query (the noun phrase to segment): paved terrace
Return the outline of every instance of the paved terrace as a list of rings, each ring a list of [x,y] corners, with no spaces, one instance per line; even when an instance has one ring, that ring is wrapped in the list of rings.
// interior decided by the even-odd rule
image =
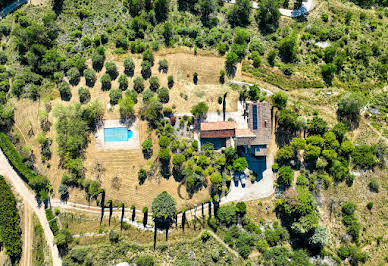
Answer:
[[[104,120],[103,125],[99,127],[95,135],[96,147],[97,150],[127,150],[140,149],[140,145],[138,127],[138,122],[137,120],[129,125],[126,124],[119,120]],[[119,128],[121,127],[125,127],[132,131],[133,135],[128,141],[110,142],[104,142],[104,128]]]

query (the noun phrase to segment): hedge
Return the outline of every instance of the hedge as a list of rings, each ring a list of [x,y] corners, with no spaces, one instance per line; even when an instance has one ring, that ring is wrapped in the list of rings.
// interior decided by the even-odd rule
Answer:
[[[49,220],[49,224],[50,228],[54,235],[59,231],[58,224],[57,226],[57,221],[52,219],[54,219],[54,216],[51,209],[46,209],[45,212],[47,220],[48,222]]]
[[[26,183],[28,183],[32,189],[38,191],[46,189],[48,182],[47,178],[43,176],[38,175],[24,164],[20,155],[12,143],[9,139],[5,134],[0,132],[0,147],[3,152],[10,162],[15,170],[16,170]]]
[[[14,260],[20,259],[22,251],[21,233],[19,212],[18,211],[15,197],[12,193],[11,189],[5,181],[1,175],[0,177],[0,190],[1,194],[0,199],[0,242],[5,248],[8,255]]]

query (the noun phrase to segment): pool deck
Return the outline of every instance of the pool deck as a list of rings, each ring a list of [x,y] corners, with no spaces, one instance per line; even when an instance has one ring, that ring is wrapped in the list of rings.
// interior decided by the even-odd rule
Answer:
[[[140,149],[139,133],[138,128],[138,124],[137,120],[133,123],[128,126],[127,124],[123,123],[119,120],[104,120],[103,125],[99,127],[95,135],[96,150],[131,150]],[[117,128],[120,127],[126,127],[133,132],[133,136],[128,141],[108,142],[104,142],[104,128]]]

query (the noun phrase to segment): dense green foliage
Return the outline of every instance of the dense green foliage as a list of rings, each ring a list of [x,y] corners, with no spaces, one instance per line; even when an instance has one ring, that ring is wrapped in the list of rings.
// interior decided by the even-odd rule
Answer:
[[[155,218],[162,219],[166,219],[168,216],[171,220],[173,218],[176,210],[176,202],[174,198],[171,195],[164,191],[165,192],[163,192],[159,194],[153,199],[152,206],[152,211],[155,217]]]
[[[0,175],[0,189],[1,193],[0,202],[0,244],[4,246],[7,254],[11,257],[13,261],[19,260],[21,256],[22,250],[21,232],[19,212],[18,212],[16,199],[7,183],[6,183],[4,178]]]
[[[24,179],[24,181],[28,183],[30,187],[38,192],[47,188],[48,182],[47,178],[43,176],[38,175],[24,164],[22,159],[19,153],[16,149],[12,143],[4,133],[0,132],[0,147],[14,168]]]

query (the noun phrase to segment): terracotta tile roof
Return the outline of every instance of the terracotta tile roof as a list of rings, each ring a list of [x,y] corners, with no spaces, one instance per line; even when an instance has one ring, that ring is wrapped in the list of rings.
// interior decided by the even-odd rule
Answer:
[[[226,130],[235,129],[237,125],[236,126],[236,122],[232,121],[223,121],[221,122],[207,122],[201,123],[201,131],[209,131]]]
[[[246,137],[250,137],[254,138],[257,136],[249,129],[236,129],[236,137],[241,137],[239,138]]]
[[[225,130],[217,130],[205,131],[201,131],[201,138],[225,138],[234,137],[235,135],[235,129],[227,129]]]

